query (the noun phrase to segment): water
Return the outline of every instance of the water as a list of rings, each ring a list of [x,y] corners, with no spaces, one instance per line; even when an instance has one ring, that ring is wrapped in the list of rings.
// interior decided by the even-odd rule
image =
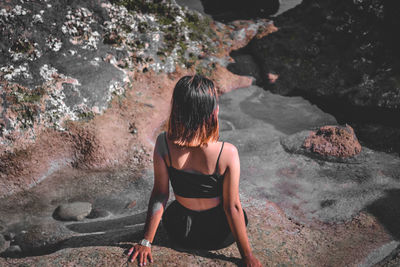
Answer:
[[[202,5],[201,0],[176,0],[176,3],[182,6],[186,6],[191,9],[195,10],[205,15],[204,10],[204,9]],[[280,6],[278,12],[272,16],[277,16],[292,8],[293,8],[302,2],[302,0],[280,0]]]
[[[293,8],[298,5],[303,1],[301,0],[280,0],[280,6],[278,12],[273,16],[277,16],[292,8]]]

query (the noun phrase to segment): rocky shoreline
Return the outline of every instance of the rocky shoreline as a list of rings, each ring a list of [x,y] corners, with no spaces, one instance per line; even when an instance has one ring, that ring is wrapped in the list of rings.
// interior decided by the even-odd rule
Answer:
[[[305,0],[300,5],[277,17],[274,22],[279,29],[275,34],[251,41],[249,45],[231,55],[239,64],[227,67],[238,75],[254,75],[259,86],[278,94],[304,97],[326,112],[335,116],[340,124],[349,124],[354,127],[363,145],[379,150],[391,153],[400,153],[400,102],[399,67],[398,36],[394,34],[400,22],[395,14],[400,10],[400,5],[392,1],[385,2],[380,0],[343,2],[332,0],[322,2],[311,0]],[[270,83],[270,73],[278,76],[277,82]]]
[[[281,56],[279,43],[292,35],[291,25],[306,27],[296,20],[301,12],[321,12],[332,6],[315,6],[314,1],[306,0],[301,6],[278,17],[279,30],[267,19],[233,21],[223,24],[181,7],[171,0],[152,5],[144,1],[57,2],[33,1],[9,1],[0,4],[0,26],[11,38],[0,37],[4,57],[0,59],[1,112],[0,123],[0,266],[102,266],[135,265],[126,262],[126,250],[141,237],[149,193],[152,186],[151,153],[156,135],[164,129],[173,85],[183,75],[199,72],[213,78],[220,94],[221,139],[236,144],[241,158],[241,201],[250,218],[249,237],[255,254],[265,266],[395,266],[399,259],[400,211],[396,204],[399,200],[400,158],[393,154],[376,151],[358,143],[360,127],[335,126],[343,122],[293,92],[288,93],[296,83],[296,64],[288,71],[277,67]],[[154,242],[154,266],[240,266],[240,255],[235,245],[216,251],[187,251],[173,247],[161,226]],[[275,51],[258,56],[266,65],[262,71],[245,56],[245,74],[227,65],[236,58],[234,50],[256,51],[261,46]],[[384,106],[396,114],[396,95]],[[361,105],[375,110],[374,99]],[[254,81],[271,90],[266,91],[257,86],[250,86]],[[270,91],[292,95],[286,96],[274,94]],[[396,128],[388,139],[396,137]]]

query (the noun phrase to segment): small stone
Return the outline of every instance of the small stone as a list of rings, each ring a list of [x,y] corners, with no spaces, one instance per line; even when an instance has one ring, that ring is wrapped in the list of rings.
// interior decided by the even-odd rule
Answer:
[[[9,232],[9,233],[4,234],[4,236],[7,241],[11,241],[15,238],[15,234],[13,232]]]
[[[99,218],[103,218],[109,216],[109,212],[106,210],[94,208],[94,210],[93,208],[91,212],[87,217],[87,218],[92,219]]]
[[[56,218],[58,218],[61,220],[72,221],[70,220],[78,221],[82,220],[87,216],[89,215],[92,209],[92,204],[87,202],[73,202],[75,203],[70,203],[61,205],[56,209],[54,214]]]
[[[8,243],[2,234],[0,234],[0,253],[4,252],[8,247],[7,244],[9,244],[9,241]]]
[[[22,251],[20,247],[21,246],[15,245],[10,246],[6,251],[5,251],[7,255],[8,253],[12,254],[21,253]]]

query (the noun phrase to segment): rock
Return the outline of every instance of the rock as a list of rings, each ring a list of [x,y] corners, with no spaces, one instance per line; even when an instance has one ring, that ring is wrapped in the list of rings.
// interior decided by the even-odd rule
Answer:
[[[217,1],[209,0],[201,0],[204,7],[204,11],[208,14],[210,14],[213,18],[217,20],[226,22],[241,19],[246,19],[260,17],[266,17],[277,12],[279,8],[280,4],[278,0],[251,0],[247,1],[235,0],[221,0]]]
[[[96,208],[92,209],[92,210],[88,216],[87,214],[87,218],[92,219],[99,218],[103,218],[109,216],[110,213],[106,210],[97,208]]]
[[[348,125],[343,126],[324,126],[315,131],[311,131],[310,134],[304,142],[303,147],[312,152],[317,153],[324,156],[331,156],[343,158],[351,157],[356,155],[361,152],[361,146],[357,139],[357,138],[352,127]]]
[[[39,251],[51,250],[56,248],[59,242],[68,238],[72,235],[71,231],[64,227],[64,225],[54,220],[48,219],[47,221],[43,221],[39,224],[35,224],[27,225],[24,230],[17,233],[12,244],[14,245],[18,245],[23,252],[31,253],[35,253]]]
[[[7,249],[5,252],[7,255],[12,254],[18,254],[22,252],[22,251],[20,247],[21,246],[15,245],[13,245],[8,248]]]
[[[92,204],[87,202],[72,202],[74,203],[69,203],[61,205],[55,210],[54,215],[61,220],[70,221],[78,221],[82,220],[87,216],[89,215],[92,209]]]
[[[241,75],[251,76],[255,78],[255,79],[259,81],[261,77],[259,67],[256,63],[252,56],[253,55],[245,54],[240,54],[242,53],[237,54],[232,52],[231,55],[234,58],[235,62],[234,64],[229,64],[227,68],[228,68],[228,70],[236,74]]]
[[[7,241],[11,241],[15,238],[15,234],[13,232],[9,232],[5,234],[4,235],[4,236]]]
[[[7,242],[5,238],[1,233],[0,235],[0,253],[4,252],[8,247],[9,242]]]
[[[247,49],[257,61],[261,68],[262,78],[265,87],[274,92],[286,95],[300,95],[327,101],[342,100],[341,107],[346,103],[352,106],[379,109],[383,108],[398,112],[400,108],[400,98],[398,78],[400,74],[400,69],[398,64],[400,57],[398,34],[394,34],[400,24],[400,18],[397,14],[400,9],[400,2],[396,1],[373,0],[369,1],[347,1],[339,2],[335,0],[320,1],[308,0],[276,18],[274,22],[279,31],[264,38],[258,39],[253,39]],[[269,86],[267,77],[270,72],[278,74],[280,78],[273,86]]]

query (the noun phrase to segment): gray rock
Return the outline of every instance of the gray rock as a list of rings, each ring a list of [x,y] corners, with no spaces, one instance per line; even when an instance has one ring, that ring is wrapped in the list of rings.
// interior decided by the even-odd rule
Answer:
[[[12,232],[8,232],[10,233],[5,233],[4,236],[7,241],[11,241],[15,238],[15,234]]]
[[[4,252],[8,247],[9,243],[10,242],[7,242],[2,234],[0,234],[0,253]]]
[[[20,247],[20,246],[17,245],[13,245],[9,247],[5,252],[8,254],[12,254],[21,253],[22,251]]]
[[[54,247],[58,243],[70,237],[72,233],[67,229],[66,229],[62,223],[53,220],[48,217],[48,221],[43,221],[39,224],[25,225],[24,230],[17,233],[12,244],[20,247],[23,252],[27,251],[31,252],[33,251],[37,251],[42,248],[47,247]]]
[[[89,215],[92,209],[92,204],[87,202],[72,202],[74,203],[69,203],[61,205],[55,210],[55,214],[54,214],[57,219],[68,221],[78,221],[82,220],[88,215]]]

